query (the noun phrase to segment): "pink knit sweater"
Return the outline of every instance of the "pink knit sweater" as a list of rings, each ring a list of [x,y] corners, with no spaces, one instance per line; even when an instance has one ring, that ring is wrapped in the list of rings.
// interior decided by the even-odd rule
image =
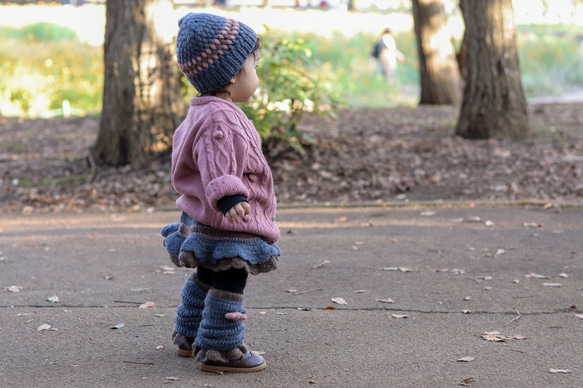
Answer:
[[[215,97],[196,97],[191,99],[191,104],[187,117],[175,132],[173,139],[172,166],[172,183],[176,191],[182,195],[177,201],[177,206],[198,222],[222,230],[245,232],[259,235],[270,244],[278,241],[281,233],[275,223],[276,202],[271,171],[262,152],[260,138],[254,126],[239,107],[228,101]],[[240,224],[229,223],[216,204],[224,196],[245,195],[251,207],[251,212]]]

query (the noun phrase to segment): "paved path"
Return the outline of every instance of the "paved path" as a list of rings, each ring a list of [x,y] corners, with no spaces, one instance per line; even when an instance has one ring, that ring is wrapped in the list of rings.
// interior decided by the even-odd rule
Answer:
[[[177,357],[170,338],[180,288],[190,271],[174,268],[161,247],[160,226],[177,220],[178,212],[156,212],[151,214],[0,216],[0,387],[456,387],[465,382],[469,387],[575,387],[583,385],[583,209],[569,208],[560,212],[540,207],[479,207],[445,206],[432,208],[332,208],[281,209],[277,215],[282,234],[280,245],[285,255],[279,271],[250,278],[245,298],[249,312],[247,339],[253,349],[264,352],[269,366],[265,371],[246,375],[207,375],[198,370],[195,361]],[[498,330],[504,342],[486,341],[481,335]],[[138,308],[147,301],[155,302],[155,308]],[[332,298],[343,298],[346,304],[333,303]],[[46,300],[56,295],[58,303]]]

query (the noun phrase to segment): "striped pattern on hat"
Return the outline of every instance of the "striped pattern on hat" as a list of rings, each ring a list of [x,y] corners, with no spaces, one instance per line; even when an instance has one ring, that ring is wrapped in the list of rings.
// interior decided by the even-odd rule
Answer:
[[[179,66],[189,81],[195,88],[199,94],[203,94],[226,85],[239,71],[255,47],[257,37],[254,31],[244,24],[232,19],[206,13],[190,13],[179,20],[179,30],[177,38],[177,58]]]

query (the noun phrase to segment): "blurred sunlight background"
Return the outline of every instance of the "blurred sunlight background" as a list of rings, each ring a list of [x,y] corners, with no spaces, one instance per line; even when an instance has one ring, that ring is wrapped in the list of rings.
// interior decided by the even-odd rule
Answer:
[[[186,0],[176,0],[176,10],[169,9],[158,17],[164,34],[176,35],[178,19],[188,12],[209,12],[235,18],[251,26],[260,34],[273,34],[284,37],[304,38],[318,68],[312,70],[325,79],[342,98],[344,104],[353,107],[388,107],[402,105],[416,106],[419,96],[419,79],[415,37],[410,0],[353,0],[353,10],[348,11],[346,0],[319,1],[315,0],[271,0],[266,7],[260,6],[264,0],[228,0],[224,6],[218,7]],[[75,115],[95,115],[100,114],[103,82],[103,42],[105,30],[105,5],[103,1],[84,2],[79,6],[57,2],[27,2],[35,4],[19,5],[5,1],[0,4],[0,116],[35,118]],[[514,0],[523,84],[529,100],[567,95],[583,100],[583,0]],[[399,50],[405,54],[406,60],[398,65],[396,84],[389,86],[376,71],[376,65],[369,54],[385,27],[391,27]],[[455,1],[445,0],[452,42],[459,48],[463,34],[463,20]]]

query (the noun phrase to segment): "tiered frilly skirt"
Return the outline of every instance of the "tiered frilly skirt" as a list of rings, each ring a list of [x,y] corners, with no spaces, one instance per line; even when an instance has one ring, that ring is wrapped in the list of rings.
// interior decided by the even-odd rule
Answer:
[[[273,270],[277,268],[281,252],[277,244],[269,244],[256,235],[238,232],[224,231],[198,223],[183,211],[179,222],[165,226],[161,232],[164,238],[164,244],[173,263],[180,267],[194,268],[200,265],[214,271],[220,271],[233,268],[242,269],[253,275]]]

